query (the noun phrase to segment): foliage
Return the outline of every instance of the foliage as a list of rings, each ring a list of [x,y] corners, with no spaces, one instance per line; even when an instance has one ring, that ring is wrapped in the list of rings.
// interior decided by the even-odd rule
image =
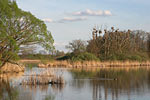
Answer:
[[[149,58],[147,54],[147,53],[142,54],[144,53],[136,53],[134,54],[114,54],[110,56],[104,57],[106,56],[102,55],[99,57],[101,61],[107,60],[114,61],[118,60],[125,61],[129,60],[134,61],[144,61],[149,60]]]
[[[57,59],[57,58],[62,57],[66,54],[62,51],[56,50],[55,51],[53,55],[53,57]]]
[[[71,42],[70,42],[68,46],[65,47],[69,49],[73,52],[67,54],[64,56],[60,58],[57,59],[60,60],[64,60],[79,61],[88,61],[95,60],[99,60],[96,56],[90,53],[86,52],[86,42],[79,39],[80,40],[74,40]]]
[[[148,46],[148,42],[150,44],[148,41],[150,40],[148,37],[149,33],[144,31],[136,30],[138,31],[130,31],[132,30],[124,31],[119,31],[119,29],[117,29],[115,30],[113,26],[108,32],[105,28],[103,35],[102,34],[103,31],[101,30],[96,30],[94,27],[93,32],[93,39],[89,40],[88,43],[87,48],[87,52],[93,53],[94,54],[102,60],[136,60],[140,61],[148,59],[147,55],[146,55],[148,50],[149,50]]]
[[[83,52],[87,51],[86,50],[86,42],[79,39],[80,40],[73,40],[71,43],[70,41],[68,46],[65,47],[71,50],[72,52],[77,54]]]
[[[37,59],[42,60],[50,60],[54,58],[50,55],[38,54],[28,54],[26,55],[20,55],[18,56],[22,59],[29,59],[33,60]]]
[[[94,27],[92,34],[92,39],[88,41],[88,43],[86,46],[82,40],[75,40],[69,43],[70,44],[66,47],[72,50],[72,53],[68,54],[60,59],[69,59],[73,61],[92,60],[97,60],[96,56],[97,57],[102,61],[107,60],[119,60],[126,61],[124,60],[140,61],[144,61],[149,60],[149,56],[147,54],[148,52],[150,56],[149,50],[150,52],[150,33],[140,30],[133,31],[129,30],[125,31],[121,31],[118,29],[114,29],[114,27],[112,27],[111,30],[105,30],[107,29],[102,30],[96,29]],[[84,53],[87,52],[91,54]],[[92,54],[94,55],[91,55]]]
[[[50,50],[54,48],[53,45],[54,40],[53,39],[51,33],[48,31],[46,26],[45,23],[34,16],[29,12],[21,11],[23,10],[19,9],[15,1],[9,0],[0,0],[0,39],[0,61],[1,65],[0,66],[4,65],[5,63],[10,61],[12,60],[16,60],[17,56],[18,58],[18,53],[21,46],[25,46],[35,44],[39,44],[45,48],[46,50]]]
[[[77,55],[72,56],[71,60],[74,61],[92,61],[93,60],[98,61],[99,59],[94,55],[90,53],[84,52],[86,53],[82,53]]]
[[[37,48],[35,46],[31,45],[32,46],[28,46],[20,47],[19,54],[23,55],[34,54]]]
[[[60,58],[57,59],[59,60],[65,60],[78,61],[98,61],[99,59],[94,55],[90,53],[84,52],[85,53],[75,54],[73,53],[67,54],[64,56]]]

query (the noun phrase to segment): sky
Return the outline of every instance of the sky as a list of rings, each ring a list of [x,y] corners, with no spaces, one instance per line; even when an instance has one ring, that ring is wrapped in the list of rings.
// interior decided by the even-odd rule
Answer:
[[[18,5],[22,10],[31,12],[34,15],[45,22],[49,31],[51,31],[53,37],[55,42],[54,44],[56,48],[56,49],[66,51],[65,46],[66,45],[73,40],[80,39],[87,41],[87,40],[91,39],[92,35],[91,33],[94,26],[95,27],[99,27],[111,29],[109,28],[113,26],[116,28],[118,28],[121,30],[129,30],[127,29],[136,30],[144,30],[150,32],[150,11],[149,13],[150,7],[150,0],[16,0],[16,1]]]

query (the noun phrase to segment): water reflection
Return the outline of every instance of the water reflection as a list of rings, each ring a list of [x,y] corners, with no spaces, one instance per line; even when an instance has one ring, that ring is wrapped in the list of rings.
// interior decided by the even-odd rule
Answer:
[[[63,77],[65,78],[66,84],[56,85],[20,85],[16,83],[28,74],[33,71],[39,72],[42,70],[46,70],[44,69],[33,68],[29,70],[28,70],[24,73],[16,75],[2,75],[4,76],[0,78],[0,100],[142,100],[148,100],[150,97],[149,92],[150,94],[150,69],[138,68],[140,69],[118,69],[120,68],[114,69],[95,69],[77,70],[57,69],[58,73],[63,71]]]
[[[63,84],[61,85],[54,84],[54,85],[45,84],[43,85],[20,85],[21,80],[22,80],[26,77],[28,77],[27,73],[28,75],[29,73],[34,71],[39,72],[40,72],[41,69],[36,68],[32,68],[32,69],[29,70],[29,69],[24,73],[16,73],[1,74],[0,77],[0,100],[54,100],[55,98],[55,97],[54,93],[59,92],[63,90],[64,86]]]
[[[21,85],[19,86],[21,90],[22,88],[23,92],[24,93],[18,92],[21,93],[20,95],[23,94],[30,94],[31,100],[55,100],[55,95],[59,93],[63,90],[65,85],[63,84],[38,84],[40,85],[36,84],[29,84],[25,85]],[[22,79],[28,78],[28,77],[32,76],[32,73],[36,74],[35,73],[37,74],[35,75],[42,75],[39,73],[45,72],[46,70],[46,72],[51,70],[52,72],[56,71],[57,72],[61,71],[59,69],[55,70],[57,69],[47,69],[35,68],[31,68],[33,69],[28,70],[30,69],[26,70],[25,74]],[[44,74],[45,76],[43,76],[39,78],[44,78],[45,80],[49,80],[49,78],[51,77],[47,76]],[[25,97],[22,95],[22,99],[23,98]],[[25,100],[27,100],[26,98]]]
[[[89,81],[84,81],[89,79],[90,87],[92,87],[92,94],[93,100],[118,100],[126,98],[125,100],[128,99],[128,100],[132,99],[133,94],[134,95],[138,96],[139,95],[144,95],[145,92],[150,92],[150,70],[148,69],[127,69],[129,70],[121,69],[101,69],[96,71],[84,70],[72,70],[72,75],[74,79],[83,79],[83,81],[79,80],[74,80],[74,86],[80,88],[87,84],[88,82]],[[117,79],[118,80],[113,80],[113,79]],[[109,79],[111,80],[108,80]]]
[[[10,83],[8,79],[4,78],[5,79],[1,78],[0,79],[0,100],[17,100],[18,94],[18,93],[17,89],[13,87]]]

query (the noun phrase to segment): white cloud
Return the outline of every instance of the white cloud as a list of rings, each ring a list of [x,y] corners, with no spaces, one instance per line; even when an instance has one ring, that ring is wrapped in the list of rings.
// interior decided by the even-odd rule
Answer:
[[[73,22],[86,20],[88,19],[85,17],[74,18],[72,17],[65,17],[59,21],[60,23],[67,22]]]
[[[107,10],[103,10],[105,11],[101,10],[93,11],[95,10],[86,9],[88,10],[75,12],[74,11],[73,15],[84,16],[111,16],[112,15],[111,11]]]
[[[111,11],[107,10],[105,10],[104,13],[104,15],[109,16],[113,15],[112,14]]]
[[[85,17],[80,17],[76,18],[70,17],[65,17],[59,20],[55,21],[54,21],[51,19],[49,18],[41,19],[45,22],[50,23],[54,22],[52,23],[58,23],[56,22],[60,23],[69,22],[73,22],[87,20],[87,18]]]
[[[52,23],[53,21],[53,20],[49,18],[44,18],[46,19],[41,19],[44,21],[48,23]]]

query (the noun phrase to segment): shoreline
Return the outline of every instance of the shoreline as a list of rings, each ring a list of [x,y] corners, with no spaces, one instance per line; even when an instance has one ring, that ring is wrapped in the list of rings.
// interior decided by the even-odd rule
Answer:
[[[22,59],[17,62],[22,63],[41,63],[41,60],[35,60],[37,59],[34,60],[26,59]]]
[[[36,63],[39,65],[36,67],[45,68],[54,68],[52,67],[57,68],[107,68],[122,67],[120,68],[124,67],[122,68],[126,67],[124,68],[129,67],[129,68],[134,67],[132,68],[136,67],[150,67],[150,61],[145,61],[141,62],[135,61],[103,61],[105,62],[99,61],[75,61],[77,62],[68,61],[64,60],[66,61],[56,61],[58,60],[51,61],[45,60],[47,61],[35,60],[23,59],[18,62],[23,63]]]
[[[145,61],[141,62],[135,61],[102,61],[104,62],[100,61],[78,61],[74,62],[70,61],[63,60],[65,61],[52,60],[54,61],[44,60],[46,61],[38,60],[23,59],[18,61],[20,62],[18,63],[36,63],[37,65],[37,67],[42,68],[84,68],[82,69],[91,68],[142,68],[147,67],[145,68],[150,68],[150,61]]]

